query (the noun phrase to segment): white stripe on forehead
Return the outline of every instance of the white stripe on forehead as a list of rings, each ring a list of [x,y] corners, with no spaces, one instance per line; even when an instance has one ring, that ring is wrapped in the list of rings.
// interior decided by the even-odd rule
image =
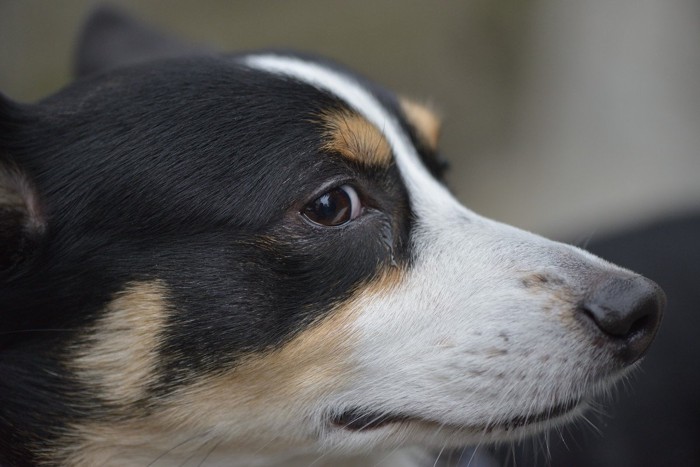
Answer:
[[[409,191],[415,210],[423,210],[430,206],[433,210],[438,199],[444,204],[448,200],[453,201],[446,204],[457,204],[449,192],[430,175],[421,163],[417,151],[395,117],[365,88],[351,77],[317,63],[305,61],[298,58],[279,55],[252,55],[242,58],[243,63],[249,67],[276,74],[288,76],[336,96],[365,118],[383,133],[393,151],[397,164]]]

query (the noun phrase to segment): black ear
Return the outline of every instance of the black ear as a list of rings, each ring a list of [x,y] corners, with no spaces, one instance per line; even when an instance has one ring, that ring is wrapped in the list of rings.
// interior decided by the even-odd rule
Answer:
[[[46,229],[38,194],[29,177],[12,157],[8,147],[13,139],[12,133],[18,126],[17,110],[20,108],[0,93],[0,277],[28,258],[38,245]]]
[[[158,58],[174,57],[202,53],[212,53],[211,49],[186,43],[159,31],[144,23],[137,20],[120,10],[110,5],[103,5],[94,10],[86,21],[77,43],[74,69],[76,77],[80,77],[93,73],[128,64],[147,61]]]

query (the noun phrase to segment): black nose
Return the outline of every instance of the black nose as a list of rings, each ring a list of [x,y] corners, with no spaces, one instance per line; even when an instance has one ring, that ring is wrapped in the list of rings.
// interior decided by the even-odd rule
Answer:
[[[659,326],[666,300],[664,293],[655,283],[641,276],[608,276],[597,284],[587,295],[582,304],[581,309],[585,314],[612,343],[618,357],[624,364],[629,364],[639,359],[646,351],[653,340]]]

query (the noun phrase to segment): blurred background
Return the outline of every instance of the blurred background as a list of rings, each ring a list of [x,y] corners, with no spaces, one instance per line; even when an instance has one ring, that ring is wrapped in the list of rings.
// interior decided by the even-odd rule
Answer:
[[[658,339],[629,391],[595,423],[601,430],[565,437],[574,444],[560,443],[556,432],[548,448],[540,437],[531,443],[540,460],[526,459],[520,451],[491,454],[457,453],[457,463],[474,467],[505,465],[617,466],[700,465],[700,348],[695,329],[700,326],[700,245],[700,88],[700,0],[470,0],[456,1],[380,0],[326,1],[123,0],[110,2],[176,36],[231,51],[268,47],[294,48],[330,56],[405,95],[434,104],[444,118],[442,150],[453,166],[448,181],[460,200],[479,213],[548,236],[588,245],[593,251],[657,280],[669,296],[669,306]],[[0,0],[0,91],[17,100],[33,101],[52,93],[71,80],[72,49],[82,21],[96,2],[89,0]]]
[[[161,28],[191,40],[210,44],[228,51],[277,46],[316,52],[335,58],[400,93],[433,103],[444,117],[442,148],[453,167],[448,181],[460,199],[477,212],[549,236],[583,242],[594,236],[700,206],[700,165],[698,124],[700,120],[700,2],[693,0],[588,0],[584,2],[507,0],[475,0],[429,2],[413,0],[355,0],[351,2],[330,2],[325,0],[269,1],[160,1],[126,0],[110,2]],[[85,16],[96,2],[88,0],[0,0],[0,90],[14,99],[32,101],[52,93],[71,80],[72,45]]]

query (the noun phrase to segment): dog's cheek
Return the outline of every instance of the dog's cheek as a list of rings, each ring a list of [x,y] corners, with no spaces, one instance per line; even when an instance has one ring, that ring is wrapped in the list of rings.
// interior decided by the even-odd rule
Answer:
[[[155,281],[130,284],[109,303],[102,315],[88,332],[73,345],[72,350],[74,357],[71,364],[76,377],[83,386],[89,388],[113,410],[118,412],[129,411],[133,404],[144,401],[148,398],[148,391],[156,381],[159,340],[168,317],[169,310],[166,285],[160,281]]]
[[[74,442],[70,451],[62,454],[70,465],[99,465],[121,459],[151,459],[165,452],[169,456],[188,455],[213,443],[221,443],[221,449],[243,451],[264,447],[269,450],[271,441],[279,450],[317,445],[331,401],[350,387],[356,378],[357,365],[352,356],[357,354],[360,339],[356,332],[355,323],[362,311],[360,297],[384,293],[395,286],[402,274],[398,269],[392,269],[360,287],[349,300],[339,304],[278,349],[249,354],[230,366],[185,382],[168,394],[149,400],[149,385],[154,384],[157,359],[158,334],[168,312],[167,291],[164,284],[155,282],[133,285],[109,305],[114,316],[104,318],[84,342],[74,364],[78,376],[92,382],[114,412],[74,426],[69,436]]]
[[[157,370],[159,358],[158,351],[161,336],[170,311],[167,286],[162,280],[129,283],[106,305],[92,325],[78,336],[63,352],[62,357],[64,367],[79,389],[75,394],[68,394],[76,416],[58,438],[52,449],[39,453],[50,466],[59,460],[68,465],[103,465],[110,462],[113,453],[107,447],[131,436],[123,420],[130,420],[129,426],[144,426],[147,414],[153,410],[155,401],[152,397],[152,390],[158,379]]]
[[[320,418],[328,400],[352,385],[356,375],[356,364],[352,356],[356,354],[360,339],[355,323],[362,312],[362,301],[358,297],[383,293],[401,280],[402,271],[395,268],[386,271],[359,287],[347,301],[337,304],[319,320],[312,323],[279,349],[249,355],[233,368],[216,375],[205,377],[193,384],[178,391],[172,399],[173,403],[167,411],[177,412],[185,408],[190,415],[181,414],[177,417],[183,419],[190,417],[193,424],[205,421],[230,430],[232,435],[256,443],[255,433],[270,433],[281,441],[288,439],[294,444],[315,439],[318,434]]]

